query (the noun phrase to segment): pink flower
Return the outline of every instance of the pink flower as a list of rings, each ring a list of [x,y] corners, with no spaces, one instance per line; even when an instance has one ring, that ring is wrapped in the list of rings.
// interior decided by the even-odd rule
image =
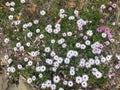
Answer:
[[[116,40],[112,38],[113,39],[108,39],[111,41],[109,42],[113,42],[112,43]]]
[[[107,8],[106,7],[103,3],[100,8],[103,9]]]
[[[85,34],[83,37],[84,40],[87,40],[88,38]]]
[[[106,46],[110,45],[110,43],[111,42],[108,41],[104,42]]]
[[[120,65],[118,63],[116,66],[115,64],[115,69],[119,69],[120,67]]]
[[[102,17],[100,20],[100,23],[104,23],[104,19]]]
[[[110,33],[110,29],[109,28],[105,28],[105,33],[108,33],[106,34]]]
[[[100,48],[102,49],[103,48],[103,44],[100,44],[99,47]]]
[[[83,33],[80,33],[81,38],[83,35]]]
[[[108,10],[111,11],[112,11],[112,7],[109,7]]]
[[[100,27],[98,27],[97,30],[97,32],[102,32],[102,28]]]
[[[112,4],[112,7],[115,8],[117,7],[117,4]]]

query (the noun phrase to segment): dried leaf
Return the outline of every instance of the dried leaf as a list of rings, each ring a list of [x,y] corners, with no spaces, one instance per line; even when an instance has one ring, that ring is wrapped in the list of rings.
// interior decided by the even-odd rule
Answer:
[[[115,87],[118,89],[120,89],[120,84],[119,84]]]
[[[36,9],[37,5],[33,4],[31,6],[26,9],[32,14],[36,11]]]
[[[60,18],[57,22],[56,24],[59,24],[60,23],[62,19]]]
[[[1,58],[0,63],[0,65],[8,65],[8,63],[5,59]]]

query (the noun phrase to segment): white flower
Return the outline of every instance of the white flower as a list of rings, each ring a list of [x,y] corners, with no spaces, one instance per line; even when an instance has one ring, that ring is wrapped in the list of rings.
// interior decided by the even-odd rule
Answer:
[[[49,88],[50,87],[52,83],[51,80],[47,80],[46,82],[46,86]]]
[[[23,28],[26,29],[28,26],[28,24],[23,24]]]
[[[72,36],[72,32],[67,32],[67,36]]]
[[[5,38],[4,41],[6,44],[9,43],[9,38]]]
[[[23,68],[21,64],[19,64],[17,65],[18,69],[22,69]]]
[[[74,13],[77,17],[79,15],[79,11],[78,10],[74,10]]]
[[[69,58],[65,58],[64,61],[65,64],[69,64],[70,63],[70,59]]]
[[[51,49],[50,47],[45,47],[44,51],[48,53],[52,50]]]
[[[101,57],[101,62],[104,63],[106,62],[106,58],[105,57]]]
[[[65,13],[65,10],[64,9],[60,9],[60,13]]]
[[[28,78],[27,81],[28,84],[31,84],[32,82],[32,78]]]
[[[10,3],[8,2],[5,3],[6,6],[10,6]]]
[[[58,60],[59,57],[56,55],[52,58],[55,60]]]
[[[56,55],[54,51],[51,51],[50,56],[53,57]]]
[[[85,43],[86,45],[90,45],[91,44],[90,40],[86,40]]]
[[[39,23],[39,19],[38,21],[37,19],[33,21],[34,24],[38,24]]]
[[[56,90],[56,85],[54,84],[51,85],[51,90]]]
[[[21,43],[19,41],[17,44],[16,42],[16,47],[21,47]]]
[[[13,20],[13,15],[10,15],[8,16],[9,20]]]
[[[45,83],[42,83],[41,85],[41,89],[45,89],[47,87]]]
[[[101,78],[102,77],[102,73],[98,72],[97,72],[95,76],[97,77],[95,78]]]
[[[59,63],[57,61],[53,63],[54,65],[54,67],[59,67]]]
[[[107,54],[106,59],[108,62],[112,59],[112,55],[108,55]]]
[[[51,42],[52,44],[55,43],[55,39],[51,39]]]
[[[58,76],[54,76],[53,79],[54,84],[55,83],[59,83],[60,81],[60,77]]]
[[[24,46],[20,46],[19,48],[21,52],[22,51],[24,50]]]
[[[102,33],[102,37],[105,38],[107,37],[107,34],[106,33]]]
[[[73,82],[72,81],[68,81],[68,86],[71,87],[73,86]]]
[[[32,66],[33,65],[33,61],[28,61],[28,66]]]
[[[27,42],[26,45],[27,46],[29,47],[30,46],[30,42]]]
[[[40,29],[36,29],[36,33],[40,33]]]
[[[40,15],[44,16],[46,13],[44,10],[41,10],[40,13]]]
[[[89,76],[85,74],[82,76],[82,80],[86,82],[87,80],[88,82]]]
[[[43,76],[43,74],[41,72],[39,75],[39,78],[42,78]]]
[[[75,44],[76,48],[80,48],[81,46],[81,44],[79,43],[77,43]]]
[[[57,90],[64,90],[64,88],[60,88]]]
[[[64,80],[63,83],[63,85],[67,85],[68,83],[68,81]]]
[[[95,63],[96,65],[100,65],[100,60],[99,59],[95,59]]]
[[[29,60],[26,56],[24,59],[25,63],[26,62]]]
[[[87,67],[85,68],[90,68],[91,66],[92,65],[88,62],[86,62],[85,66]]]
[[[41,71],[41,67],[39,66],[36,67],[36,72],[40,72]]]
[[[53,60],[51,59],[46,59],[46,63],[50,65],[54,64],[53,63]]]
[[[93,31],[91,30],[89,30],[85,33],[89,36],[92,36],[93,35]]]
[[[46,71],[46,67],[45,66],[41,66],[40,69],[41,73],[42,72]]]
[[[11,6],[15,6],[15,2],[12,1],[10,4]]]
[[[10,68],[10,70],[13,74],[16,70],[13,66]]]
[[[66,33],[62,33],[62,36],[65,37],[68,35]]]
[[[70,20],[74,20],[76,18],[73,16],[69,16],[68,19]]]
[[[13,13],[14,9],[13,6],[12,8],[11,6],[10,11],[12,11]]]
[[[62,48],[66,48],[67,46],[66,42],[65,44],[64,42],[62,45]]]
[[[8,54],[4,55],[4,59],[6,60],[10,57],[7,55]]]
[[[93,65],[94,65],[95,61],[94,63],[94,59],[90,58],[89,61],[90,64]]]
[[[77,76],[76,79],[76,83],[79,84],[82,82],[82,78],[79,76]]]
[[[25,3],[27,1],[25,0],[20,0],[21,3]]]
[[[75,71],[74,70],[70,70],[70,75],[73,76],[75,75]]]
[[[82,87],[85,88],[88,86],[87,81],[86,83],[85,81],[81,83]]]
[[[85,49],[86,47],[86,45],[85,44],[81,44],[80,47],[81,49]]]
[[[60,44],[62,44],[66,41],[64,40],[66,39],[63,38],[59,39],[57,43]]]
[[[44,34],[40,34],[39,38],[42,39],[44,38]]]
[[[30,37],[28,38],[32,37],[33,33],[32,32],[28,32],[27,35],[27,37]]]
[[[30,27],[33,25],[32,22],[30,22],[26,24],[29,28]]]
[[[61,64],[63,62],[63,58],[61,57],[59,57],[57,61],[57,62]]]
[[[36,80],[36,76],[32,76],[32,80],[35,81]]]
[[[7,60],[7,61],[10,65],[13,61],[11,58]]]

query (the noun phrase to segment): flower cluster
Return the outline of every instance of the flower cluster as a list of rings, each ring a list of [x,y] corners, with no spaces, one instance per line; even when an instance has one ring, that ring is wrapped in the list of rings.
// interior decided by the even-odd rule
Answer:
[[[110,47],[110,44],[114,42],[114,39],[112,35],[109,27],[105,26],[105,27],[100,24],[98,18],[97,22],[101,25],[91,28],[94,24],[93,20],[86,20],[81,17],[78,10],[74,10],[72,16],[71,14],[69,15],[65,9],[60,9],[58,15],[58,16],[61,20],[61,22],[57,23],[52,22],[52,24],[50,23],[45,26],[41,24],[41,20],[37,18],[32,21],[25,22],[20,19],[16,20],[14,15],[9,15],[8,18],[11,23],[13,30],[14,31],[12,31],[14,35],[9,36],[4,39],[5,44],[12,44],[13,53],[11,56],[5,55],[4,57],[6,61],[7,61],[9,65],[7,67],[7,74],[12,76],[13,75],[17,73],[23,74],[27,79],[27,84],[35,83],[40,86],[40,88],[47,90],[47,88],[51,90],[66,90],[66,88],[73,88],[76,84],[80,87],[86,88],[89,84],[89,80],[90,80],[92,76],[98,79],[103,79],[105,74],[105,70],[99,69],[103,67],[110,62],[112,58],[112,54],[107,54],[105,53],[105,49]],[[11,12],[15,12],[14,11],[15,2],[6,2],[6,6],[9,7]],[[39,14],[43,16],[47,16],[47,11],[41,9]],[[100,9],[104,10],[106,7],[105,5],[101,5]],[[20,0],[20,4],[25,4],[25,0]],[[112,4],[110,8],[116,8],[116,4]],[[101,19],[100,22],[104,23],[104,20]],[[21,11],[18,16],[22,15]]]

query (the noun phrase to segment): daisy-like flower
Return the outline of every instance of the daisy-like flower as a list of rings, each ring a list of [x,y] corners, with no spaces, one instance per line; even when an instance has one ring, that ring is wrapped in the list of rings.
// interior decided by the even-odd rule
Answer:
[[[33,61],[28,61],[27,65],[28,63],[28,66],[32,66],[33,65]]]
[[[31,84],[32,82],[32,78],[28,78],[27,81],[28,84]]]
[[[51,90],[56,90],[56,85],[54,84],[51,85]]]
[[[39,73],[39,78],[42,78],[43,76],[43,74],[41,73]]]
[[[79,11],[78,10],[74,10],[75,17],[76,16],[80,15],[79,14]]]
[[[64,61],[65,64],[69,64],[70,63],[70,59],[69,58],[65,58]]]
[[[13,15],[10,15],[8,16],[9,20],[13,20]]]
[[[11,3],[7,2],[4,4],[9,7],[11,5],[9,4]]]
[[[15,2],[13,1],[11,2],[10,3],[11,6],[15,6]]]
[[[79,84],[82,82],[82,77],[78,76],[76,78],[76,83]]]
[[[93,31],[91,30],[89,30],[85,33],[89,36],[92,36],[93,35]]]
[[[33,34],[32,32],[28,32],[27,35],[28,38],[31,38]]]
[[[16,70],[15,67],[11,66],[10,70],[13,74]]]
[[[81,44],[80,48],[83,49],[87,48],[86,47],[86,45],[85,44]]]
[[[51,59],[46,59],[46,63],[50,65],[54,64],[53,63],[53,60]]]
[[[58,76],[54,76],[53,79],[54,83],[59,83],[60,81],[60,77]]]
[[[33,20],[33,22],[34,24],[38,24],[39,22],[39,20],[35,19],[37,20]]]
[[[79,43],[77,43],[75,44],[76,48],[80,48],[81,46],[81,44]]]
[[[9,38],[5,38],[4,40],[5,44],[9,43]]]
[[[107,34],[106,33],[102,33],[102,37],[105,38],[107,37]]]
[[[48,53],[52,50],[51,49],[50,47],[45,47],[44,51]]]
[[[81,83],[82,87],[85,88],[88,86],[87,81],[86,83],[85,81]]]
[[[36,33],[40,33],[40,29],[36,29]]]
[[[35,81],[36,80],[36,76],[32,76],[32,80]]]
[[[70,70],[70,75],[73,76],[75,75],[75,71],[74,70]]]
[[[68,19],[70,20],[74,20],[76,18],[73,16],[69,16]]]
[[[73,86],[73,81],[68,81],[68,86],[71,87]]]
[[[41,89],[43,89],[47,88],[46,84],[44,83],[41,84]]]
[[[90,45],[91,44],[90,40],[86,40],[85,43],[86,45]]]
[[[11,13],[12,12],[15,10],[12,6],[10,9]]]
[[[21,3],[25,3],[27,1],[25,0],[20,0]]]
[[[60,87],[58,90],[63,90],[65,89]]]
[[[82,80],[86,82],[87,81],[89,80],[89,76],[85,74],[82,76]]]
[[[100,8],[103,9],[107,8],[106,7],[103,3]]]
[[[67,36],[72,36],[72,32],[67,32]]]
[[[68,83],[68,81],[64,80],[63,83],[63,85],[67,85]]]
[[[45,38],[44,37],[44,34],[40,34],[39,37],[41,39]]]
[[[45,10],[41,10],[40,13],[40,15],[44,16],[46,13],[46,11]]]
[[[19,64],[17,65],[18,69],[22,69],[23,68],[21,64]]]
[[[41,73],[42,72],[46,71],[46,68],[43,64],[40,68]]]

